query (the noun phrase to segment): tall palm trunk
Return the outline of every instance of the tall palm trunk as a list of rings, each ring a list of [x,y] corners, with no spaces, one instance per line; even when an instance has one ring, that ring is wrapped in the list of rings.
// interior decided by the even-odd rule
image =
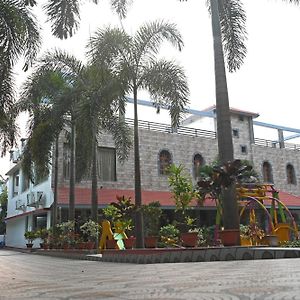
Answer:
[[[54,197],[52,207],[52,227],[55,227],[57,224],[57,208],[58,190],[58,158],[59,154],[58,147],[58,138],[57,136],[55,143],[55,153],[54,172]]]
[[[98,222],[98,205],[97,186],[97,141],[96,137],[95,126],[93,126],[93,130],[92,153],[92,172],[91,177],[92,175],[92,186],[91,205],[91,218],[94,222]]]
[[[234,154],[232,138],[232,134],[230,112],[228,94],[225,67],[220,24],[218,4],[218,0],[211,0],[212,28],[213,32],[214,44],[215,77],[216,93],[217,132],[219,157],[222,164],[232,160],[233,160]],[[223,191],[223,211],[224,225],[225,229],[239,229],[239,218],[237,201],[236,200],[235,186],[234,184],[229,188]]]
[[[136,216],[135,221],[136,243],[136,248],[144,248],[144,241],[143,220],[143,216],[141,208],[142,204],[141,187],[141,178],[140,161],[139,146],[138,123],[137,100],[137,88],[135,85],[133,89],[134,97],[134,159],[135,181],[135,194]]]
[[[70,157],[70,174],[69,193],[69,220],[74,221],[75,219],[75,150],[76,147],[75,142],[76,142],[75,135],[75,124],[73,119],[72,117],[71,128],[71,143],[70,152],[71,150]]]

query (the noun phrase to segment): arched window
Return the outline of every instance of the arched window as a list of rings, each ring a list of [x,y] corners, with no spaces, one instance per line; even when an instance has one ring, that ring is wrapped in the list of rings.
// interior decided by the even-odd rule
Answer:
[[[172,160],[170,152],[166,150],[162,150],[159,154],[159,174],[163,175],[167,175],[169,166],[172,164]]]
[[[201,154],[196,154],[194,155],[193,164],[193,174],[194,178],[195,178],[199,177],[200,173],[200,170],[201,168],[204,164],[204,160]]]
[[[268,162],[264,162],[263,165],[263,178],[264,182],[269,183],[273,183],[272,168],[270,163]]]
[[[288,163],[286,167],[287,183],[290,184],[294,184],[294,185],[296,184],[296,180],[295,171],[293,165],[289,164]]]

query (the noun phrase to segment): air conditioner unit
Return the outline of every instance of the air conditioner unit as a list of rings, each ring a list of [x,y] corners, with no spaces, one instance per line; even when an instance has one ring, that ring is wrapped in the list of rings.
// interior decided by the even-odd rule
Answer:
[[[47,198],[45,193],[41,191],[37,191],[39,192],[36,192],[36,201],[38,206],[45,206]]]
[[[20,159],[20,151],[19,150],[15,150],[12,155],[12,159],[13,163],[17,163]]]
[[[25,211],[26,209],[26,207],[24,203],[20,200],[16,200],[16,210],[20,210]]]
[[[34,207],[36,206],[36,196],[34,192],[31,192],[27,194],[27,206]]]

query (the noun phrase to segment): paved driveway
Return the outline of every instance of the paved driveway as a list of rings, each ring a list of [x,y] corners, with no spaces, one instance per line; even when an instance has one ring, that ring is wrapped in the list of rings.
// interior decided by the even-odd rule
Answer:
[[[28,254],[5,250],[0,250],[0,299],[123,299],[159,299],[163,300],[190,299],[201,299],[205,300],[216,299],[284,299],[288,300],[295,299],[300,299],[300,259],[290,259],[212,262],[143,265],[110,263],[65,259]]]

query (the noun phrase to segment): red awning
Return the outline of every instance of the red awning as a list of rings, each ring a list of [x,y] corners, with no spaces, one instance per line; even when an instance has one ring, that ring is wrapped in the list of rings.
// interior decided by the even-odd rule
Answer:
[[[116,201],[116,196],[123,196],[130,197],[134,200],[134,190],[112,189],[102,188],[104,189],[98,189],[98,203],[100,206],[109,204]],[[159,201],[163,207],[175,207],[174,201],[170,192],[162,191],[155,191],[144,190],[142,193],[142,198],[143,204],[147,204],[154,201]],[[91,188],[75,188],[75,197],[76,205],[91,205]],[[279,198],[283,203],[289,207],[294,208],[300,208],[300,197],[279,190]],[[69,201],[69,187],[62,187],[58,189],[58,205],[68,205]],[[210,208],[215,206],[215,201],[211,199],[207,199],[204,204],[204,207]],[[196,200],[193,204],[196,205]],[[267,200],[266,202],[267,206],[268,204]]]
[[[38,215],[45,213],[50,210],[48,209],[50,208],[40,208],[42,209],[38,209],[26,212],[16,215],[10,217],[6,217],[5,220],[5,221],[8,220],[15,219],[13,218],[23,217],[31,214]]]

